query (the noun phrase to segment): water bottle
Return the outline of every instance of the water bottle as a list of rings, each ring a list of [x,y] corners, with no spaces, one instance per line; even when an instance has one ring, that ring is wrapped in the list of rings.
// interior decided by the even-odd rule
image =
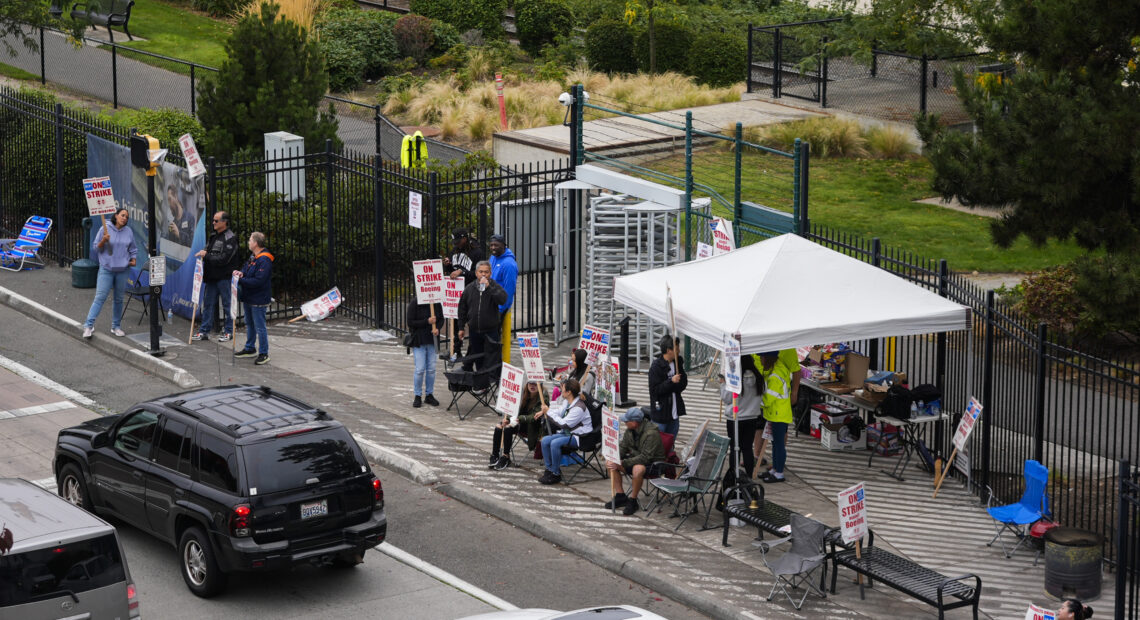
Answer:
[[[166,321],[168,323],[172,323],[173,317],[173,313],[172,308],[167,310]]]
[[[910,418],[914,418],[918,417],[918,408],[916,403],[912,402],[910,406]]]

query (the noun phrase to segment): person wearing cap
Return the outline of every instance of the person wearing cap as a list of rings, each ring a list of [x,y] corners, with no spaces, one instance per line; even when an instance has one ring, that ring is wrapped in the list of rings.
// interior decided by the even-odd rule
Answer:
[[[529,451],[533,452],[541,440],[545,426],[542,418],[549,410],[549,406],[545,404],[545,393],[537,381],[531,380],[524,391],[520,403],[517,417],[504,416],[494,428],[492,448],[488,469],[502,470],[511,465],[512,461],[510,451],[515,434],[521,434],[526,442]]]
[[[507,247],[505,237],[500,234],[495,234],[490,237],[489,246],[491,256],[489,260],[492,270],[492,277],[507,293],[507,301],[499,306],[501,324],[502,362],[510,363],[511,344],[512,310],[516,290],[517,278],[519,272],[517,262],[512,251]]]
[[[785,481],[784,473],[786,461],[786,439],[789,426],[794,422],[791,404],[792,378],[791,369],[780,359],[779,350],[761,353],[761,372],[764,378],[763,411],[765,419],[771,424],[772,436],[773,467],[761,476],[760,480],[767,483],[777,483]]]
[[[684,370],[684,359],[676,352],[674,339],[667,333],[659,343],[661,354],[652,363],[649,370],[648,378],[651,408],[648,414],[650,419],[657,424],[659,431],[677,436],[679,429],[679,418],[687,413],[681,393],[687,386],[687,375]]]
[[[460,277],[464,278],[464,287],[475,282],[475,266],[485,258],[477,240],[471,237],[466,227],[457,227],[452,232],[452,253],[450,257],[444,257],[442,261],[445,269],[449,270],[449,277],[456,278]]]
[[[613,499],[605,504],[606,509],[623,508],[623,515],[633,515],[639,508],[638,497],[645,478],[660,475],[660,465],[665,459],[664,447],[656,424],[645,424],[645,415],[641,407],[632,407],[619,418],[627,427],[619,444],[620,463],[607,460],[606,466],[609,471]],[[628,496],[623,492],[622,474],[631,476],[632,480],[631,490]]]

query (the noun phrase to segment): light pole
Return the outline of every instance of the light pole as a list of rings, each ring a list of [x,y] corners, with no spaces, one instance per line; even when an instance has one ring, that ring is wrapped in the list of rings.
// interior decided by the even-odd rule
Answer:
[[[157,357],[164,355],[165,351],[159,348],[159,340],[161,333],[159,321],[159,298],[165,278],[165,266],[161,268],[162,273],[158,275],[153,258],[158,256],[157,239],[155,177],[158,169],[165,157],[167,150],[161,149],[158,140],[146,134],[138,134],[136,129],[131,129],[130,144],[132,165],[145,171],[147,178],[147,195],[148,255],[152,257],[149,283],[150,293],[149,302],[150,328],[150,354]]]

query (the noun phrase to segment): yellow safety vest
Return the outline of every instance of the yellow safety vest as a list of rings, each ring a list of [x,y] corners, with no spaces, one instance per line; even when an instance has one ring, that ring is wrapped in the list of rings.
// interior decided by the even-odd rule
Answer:
[[[428,154],[427,142],[420,131],[416,131],[413,135],[405,135],[401,144],[401,164],[403,168],[425,168]]]

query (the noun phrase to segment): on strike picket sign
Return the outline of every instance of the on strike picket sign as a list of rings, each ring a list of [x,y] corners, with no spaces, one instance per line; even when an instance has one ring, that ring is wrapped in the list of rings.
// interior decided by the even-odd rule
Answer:
[[[313,300],[306,302],[301,305],[301,311],[308,320],[313,322],[320,321],[328,317],[342,302],[342,297],[337,287],[335,287],[318,298]]]
[[[742,388],[742,381],[741,358],[740,342],[736,337],[726,334],[724,337],[722,370],[724,376],[726,389],[732,393],[737,395],[741,394]]]
[[[962,417],[953,438],[953,445],[959,450],[963,450],[967,440],[983,408],[979,401],[972,397],[969,400],[965,413]]]
[[[430,259],[412,262],[416,286],[417,304],[425,304],[442,303],[445,298],[443,278],[443,268],[441,259]]]
[[[620,421],[619,417],[615,412],[612,407],[604,406],[602,413],[602,448],[603,458],[608,461],[619,463],[621,462],[619,445],[620,445]]]
[[[862,538],[866,535],[868,528],[868,523],[865,498],[864,486],[862,482],[839,492],[838,497],[839,515],[843,542],[848,543]]]
[[[188,132],[179,138],[179,143],[189,174],[192,179],[206,174],[206,169],[192,137]]]
[[[735,243],[732,225],[728,220],[719,217],[714,219],[709,223],[712,229],[713,241],[713,254],[718,255],[730,252],[735,249]]]
[[[1035,605],[1030,605],[1025,616],[1025,620],[1055,620],[1055,612],[1046,610]]]
[[[499,388],[495,406],[497,411],[514,419],[518,416],[522,390],[524,382],[524,370],[503,362]]]
[[[444,278],[444,298],[442,304],[444,318],[451,319],[458,319],[458,307],[464,286],[464,280],[461,276],[460,278]]]
[[[109,176],[83,179],[84,190],[90,217],[116,213],[116,208]]]
[[[578,347],[587,351],[587,358],[586,363],[589,365],[596,365],[599,355],[608,355],[610,344],[610,332],[607,330],[603,330],[591,325],[587,325],[582,328],[581,339]]]
[[[203,262],[202,258],[196,258],[193,279],[192,299],[194,303],[198,303],[203,277]]]
[[[542,381],[544,374],[544,370],[538,336],[537,332],[519,332],[517,336],[524,369],[528,380]]]

